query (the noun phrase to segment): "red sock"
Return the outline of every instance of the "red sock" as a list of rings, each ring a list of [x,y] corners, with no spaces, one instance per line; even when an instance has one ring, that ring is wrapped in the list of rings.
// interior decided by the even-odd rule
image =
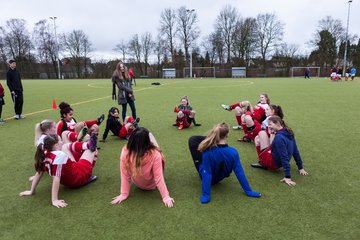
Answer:
[[[82,152],[83,148],[83,142],[75,142],[70,145],[70,150],[73,152]]]
[[[243,125],[242,124],[241,116],[236,116],[237,121],[239,126]]]
[[[69,132],[67,135],[68,139],[72,142],[73,142],[77,141],[78,133],[74,132]]]
[[[97,120],[93,120],[89,121],[86,121],[84,122],[87,127],[89,128],[95,124],[97,124]]]
[[[241,103],[238,103],[230,105],[230,109],[235,109],[237,107],[241,107],[240,104]]]

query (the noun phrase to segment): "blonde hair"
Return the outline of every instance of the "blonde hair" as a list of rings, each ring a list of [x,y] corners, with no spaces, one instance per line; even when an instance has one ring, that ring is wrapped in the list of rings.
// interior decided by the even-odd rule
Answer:
[[[128,71],[128,69],[122,61],[120,61],[117,65],[115,71],[114,70],[113,76],[117,76],[120,80],[125,80],[129,80],[130,78]],[[124,78],[122,72],[120,68],[120,65],[123,65],[124,67],[124,69],[125,79]]]
[[[229,125],[225,123],[221,123],[216,125],[215,125],[208,135],[200,144],[198,148],[198,151],[202,152],[212,147],[216,146],[219,142],[221,140],[227,137],[229,132]]]
[[[36,124],[35,127],[35,135],[34,142],[35,146],[37,146],[37,142],[41,135],[43,134],[49,129],[56,125],[56,123],[52,120],[46,119],[41,122]]]

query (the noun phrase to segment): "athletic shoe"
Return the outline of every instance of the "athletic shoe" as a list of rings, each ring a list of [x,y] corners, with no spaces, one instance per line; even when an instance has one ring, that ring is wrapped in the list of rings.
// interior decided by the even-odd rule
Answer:
[[[262,169],[267,170],[267,167],[259,163],[254,163],[250,165],[252,166],[251,167],[255,168],[259,168]]]
[[[84,138],[88,132],[88,127],[86,126],[84,126],[81,130],[78,135],[77,142],[82,142]]]
[[[230,106],[223,104],[221,104],[221,106],[224,110],[231,111]]]
[[[138,124],[140,120],[140,119],[138,116],[132,123],[134,127],[134,128],[138,128],[139,127]]]
[[[201,126],[201,124],[197,123],[195,123],[194,126]]]
[[[243,127],[239,125],[237,125],[232,127],[234,128],[232,129],[237,130],[243,130]]]
[[[178,130],[182,130],[183,129],[183,125],[180,125],[178,128]]]
[[[90,135],[89,148],[89,150],[93,152],[97,150],[97,134],[94,132],[93,131]]]
[[[6,121],[2,119],[0,119],[0,124],[4,124]]]
[[[27,117],[24,115],[19,115],[19,119],[23,119]]]
[[[173,124],[171,125],[173,126],[177,126],[177,124],[175,123]]]
[[[93,175],[91,175],[85,184],[86,185],[93,182],[97,180],[97,176]]]
[[[237,141],[242,142],[250,143],[251,141],[251,139],[247,137],[244,136],[244,137],[238,139]]]
[[[15,115],[14,118],[16,120],[17,120],[21,117],[19,115]]]
[[[104,113],[103,115],[102,113],[99,118],[97,120],[97,124],[99,125],[104,121],[105,117]]]

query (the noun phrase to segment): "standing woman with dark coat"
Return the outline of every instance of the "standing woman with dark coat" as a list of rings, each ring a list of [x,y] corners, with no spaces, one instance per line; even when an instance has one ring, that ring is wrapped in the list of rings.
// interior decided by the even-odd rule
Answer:
[[[113,89],[113,94],[112,92],[113,99],[116,99],[116,92],[115,85],[117,85],[118,89],[118,104],[123,106],[122,107],[122,118],[124,122],[124,120],[126,116],[127,106],[128,103],[130,107],[132,112],[132,116],[135,120],[136,118],[136,110],[134,101],[135,101],[131,84],[130,78],[127,67],[121,62],[120,61],[117,65],[112,77]]]

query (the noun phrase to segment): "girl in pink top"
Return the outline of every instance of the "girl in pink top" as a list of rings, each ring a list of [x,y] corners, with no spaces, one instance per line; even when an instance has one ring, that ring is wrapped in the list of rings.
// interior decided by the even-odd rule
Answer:
[[[161,194],[162,200],[166,207],[173,207],[174,199],[170,197],[165,182],[163,173],[164,169],[164,159],[153,137],[146,128],[141,127],[134,130],[129,139],[127,145],[123,147],[120,158],[121,189],[121,192],[119,196],[113,198],[111,204],[119,204],[128,198],[131,181],[138,187],[144,190],[152,190],[157,188]]]

